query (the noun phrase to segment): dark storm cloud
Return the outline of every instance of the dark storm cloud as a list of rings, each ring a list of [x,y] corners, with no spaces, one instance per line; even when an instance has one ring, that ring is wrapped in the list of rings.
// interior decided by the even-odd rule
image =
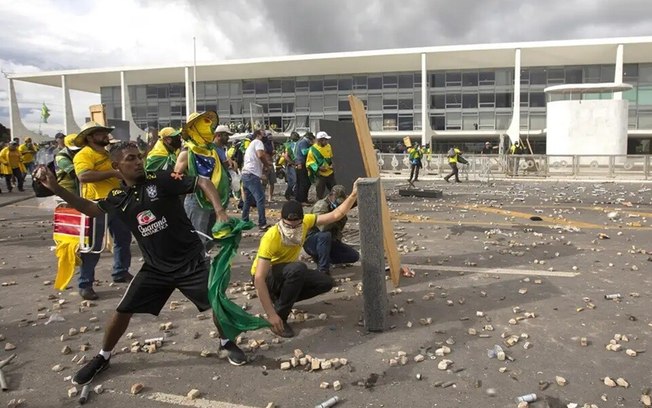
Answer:
[[[648,35],[652,32],[652,3],[648,0],[550,0],[546,1],[498,0],[481,1],[473,0],[445,0],[361,1],[339,0],[317,1],[269,0],[262,2],[251,2],[258,4],[257,12],[264,14],[276,33],[292,53],[306,53],[456,44],[590,38]]]

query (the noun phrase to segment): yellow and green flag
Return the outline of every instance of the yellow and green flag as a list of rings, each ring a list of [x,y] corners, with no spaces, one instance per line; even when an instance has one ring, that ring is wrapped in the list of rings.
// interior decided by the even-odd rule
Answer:
[[[41,110],[41,118],[43,122],[43,123],[47,123],[47,120],[50,116],[49,109],[44,102],[43,102]]]

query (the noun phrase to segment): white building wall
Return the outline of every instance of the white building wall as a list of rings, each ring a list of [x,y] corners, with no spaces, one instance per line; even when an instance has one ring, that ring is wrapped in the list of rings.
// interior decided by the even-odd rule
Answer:
[[[547,103],[547,129],[546,154],[551,155],[623,155],[627,154],[627,136],[628,100],[562,100]]]

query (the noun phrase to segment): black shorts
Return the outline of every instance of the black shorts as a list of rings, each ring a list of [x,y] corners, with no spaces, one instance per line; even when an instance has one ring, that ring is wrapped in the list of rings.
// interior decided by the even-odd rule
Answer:
[[[182,267],[172,272],[161,272],[156,270],[148,264],[144,264],[129,285],[116,310],[121,313],[148,313],[157,317],[174,290],[178,289],[202,312],[211,308],[208,296],[208,283],[210,260],[202,254]]]

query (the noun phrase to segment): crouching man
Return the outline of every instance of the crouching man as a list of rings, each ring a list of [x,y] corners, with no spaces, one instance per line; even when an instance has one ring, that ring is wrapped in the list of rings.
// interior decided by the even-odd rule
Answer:
[[[351,195],[332,211],[325,214],[304,214],[301,203],[295,200],[287,201],[282,208],[280,221],[266,232],[261,239],[256,258],[253,263],[251,271],[258,296],[274,332],[283,337],[293,337],[295,333],[287,321],[290,312],[295,302],[311,298],[331,290],[334,284],[333,279],[325,273],[309,269],[305,263],[297,261],[308,233],[313,227],[337,222],[344,217],[356,201],[358,188],[354,186]]]
[[[211,308],[208,296],[209,260],[205,255],[204,248],[184,210],[179,196],[192,193],[198,186],[214,206],[217,220],[224,222],[228,220],[217,191],[208,178],[187,176],[172,172],[145,173],[142,154],[135,143],[122,142],[112,146],[110,154],[113,168],[121,174],[124,183],[96,203],[79,197],[61,187],[53,174],[43,167],[37,169],[36,176],[41,183],[76,209],[92,217],[102,216],[107,213],[120,219],[131,230],[143,254],[144,264],[127,289],[105,331],[102,348],[98,354],[74,375],[73,384],[83,385],[91,382],[96,375],[108,367],[112,351],[127,328],[133,313],[148,313],[157,316],[174,290],[179,289],[201,312]],[[246,356],[232,341],[222,338],[220,346],[226,350],[229,362],[235,365],[243,365],[246,361]],[[214,316],[214,322],[219,331],[221,326]]]
[[[330,270],[331,264],[340,264],[353,263],[359,261],[359,253],[352,247],[342,242],[343,230],[347,221],[346,215],[337,221],[332,223],[326,223],[316,226],[311,229],[305,242],[303,248],[307,254],[309,254],[318,265],[318,271],[330,275]],[[311,212],[318,215],[328,214],[338,208],[347,199],[345,187],[341,185],[335,185],[331,190],[327,197],[316,202]]]

